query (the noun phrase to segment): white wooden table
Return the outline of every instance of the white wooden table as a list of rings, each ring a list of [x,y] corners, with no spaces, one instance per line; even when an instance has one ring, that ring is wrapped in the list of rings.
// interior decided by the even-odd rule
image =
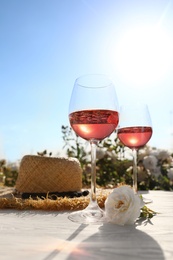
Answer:
[[[133,226],[119,226],[111,224],[97,225],[87,225],[74,223],[67,219],[69,212],[26,211],[10,210],[0,210],[0,260],[31,260],[80,259],[84,260],[95,259],[136,260],[150,259],[161,260],[166,259],[173,260],[173,192],[155,191],[151,191],[144,197],[153,199],[153,203],[148,206],[152,209],[161,213],[151,219],[151,222],[145,223],[139,223]]]

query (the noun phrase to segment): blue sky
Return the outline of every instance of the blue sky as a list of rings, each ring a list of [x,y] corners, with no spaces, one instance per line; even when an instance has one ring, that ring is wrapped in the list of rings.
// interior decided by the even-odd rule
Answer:
[[[0,157],[12,161],[18,160],[26,154],[34,154],[45,149],[55,154],[60,153],[63,145],[61,130],[61,125],[69,125],[68,118],[68,107],[71,93],[75,79],[79,76],[88,73],[101,73],[106,74],[114,81],[120,105],[129,101],[135,102],[140,100],[148,104],[153,124],[153,135],[149,145],[171,150],[173,149],[173,25],[173,1],[159,0],[149,0],[143,1],[131,0],[49,0],[0,0],[0,94],[1,98],[0,105],[1,116],[0,125]]]

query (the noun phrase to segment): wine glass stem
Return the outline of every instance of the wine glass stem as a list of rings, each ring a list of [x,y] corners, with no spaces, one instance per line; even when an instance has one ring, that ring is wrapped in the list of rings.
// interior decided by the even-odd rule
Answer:
[[[139,192],[138,191],[137,184],[137,150],[136,149],[132,149],[133,159],[133,188],[135,193]]]
[[[96,140],[92,140],[90,141],[91,149],[91,187],[90,200],[90,204],[93,205],[97,203],[96,196],[96,156],[97,142]]]

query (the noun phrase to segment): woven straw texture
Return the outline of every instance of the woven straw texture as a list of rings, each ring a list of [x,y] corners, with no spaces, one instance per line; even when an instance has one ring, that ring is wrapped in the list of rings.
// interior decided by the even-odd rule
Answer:
[[[76,191],[80,191],[82,187],[82,170],[80,164],[78,160],[73,158],[60,158],[35,156],[31,155],[27,155],[22,158],[16,183],[16,190],[20,192],[37,193],[60,192]]]

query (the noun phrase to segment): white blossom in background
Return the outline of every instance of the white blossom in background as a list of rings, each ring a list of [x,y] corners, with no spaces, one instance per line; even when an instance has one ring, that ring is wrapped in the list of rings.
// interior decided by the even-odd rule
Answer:
[[[128,172],[132,172],[133,170],[133,166],[131,166],[125,171]]]
[[[162,162],[166,160],[168,160],[168,162],[171,162],[172,159],[169,152],[165,150],[158,150],[157,157],[157,159],[161,161]]]
[[[138,182],[141,182],[146,180],[151,174],[149,170],[144,168],[145,167],[138,166],[137,168],[138,178]],[[127,173],[131,173],[132,175],[132,177],[133,179],[133,175],[132,172],[133,174],[133,166],[130,166],[126,171]]]
[[[145,157],[144,156],[143,163],[144,167],[150,171],[150,172],[154,172],[157,166],[158,161],[156,157],[152,155],[150,155]]]
[[[138,161],[142,161],[144,157],[145,157],[149,154],[144,150],[146,149],[140,149],[138,152]]]
[[[105,151],[102,147],[102,149],[98,148],[96,154],[97,159],[101,159],[104,158],[106,152]]]
[[[157,159],[158,161],[158,157],[159,151],[157,150],[152,150],[149,155],[155,156]]]
[[[132,188],[128,186],[121,186],[119,187],[114,189],[112,193],[109,194],[105,202],[105,215],[108,222],[119,225],[123,225],[127,224],[132,225],[140,215],[140,210],[144,205],[142,200],[139,196],[139,195],[135,194]]]
[[[137,170],[138,176],[138,182],[141,182],[146,180],[151,174],[149,170],[144,168],[145,167],[138,167],[138,172]]]
[[[152,151],[150,147],[146,146],[145,149],[140,149],[138,152],[138,161],[143,160],[143,158],[151,154]]]
[[[105,157],[105,156],[109,156],[107,157],[111,159],[114,161],[118,160],[117,159],[117,154],[115,152],[111,151],[106,151],[105,149],[101,148],[102,149],[98,148],[97,151],[97,156],[96,154],[97,158],[97,159],[101,159]]]
[[[170,155],[167,160],[169,161],[167,162],[171,165],[173,163],[173,159],[171,155]]]
[[[167,173],[168,178],[172,181],[173,181],[173,168],[170,168]]]
[[[111,151],[107,151],[106,153],[109,158],[112,159],[113,162],[117,161],[117,154]]]
[[[162,175],[161,171],[161,167],[159,166],[158,166],[152,170],[150,170],[151,176],[155,176],[153,177],[157,178]]]

